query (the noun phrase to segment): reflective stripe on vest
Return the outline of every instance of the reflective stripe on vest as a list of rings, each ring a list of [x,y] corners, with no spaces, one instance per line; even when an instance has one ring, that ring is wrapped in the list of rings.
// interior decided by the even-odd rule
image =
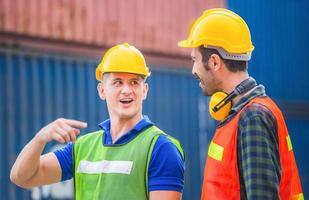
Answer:
[[[288,151],[291,151],[293,149],[292,146],[291,140],[289,135],[287,135],[286,138],[288,147]]]
[[[303,193],[299,193],[301,194],[295,195],[297,196],[296,199],[299,200],[304,200],[304,196]]]
[[[221,146],[217,144],[216,144],[212,141],[209,146],[208,152],[208,156],[209,156],[214,159],[218,161],[222,161],[223,154],[224,152],[224,148]]]
[[[111,161],[107,160],[97,161],[93,161],[81,160],[79,163],[77,170],[77,173],[96,174],[105,173],[105,174],[110,173],[126,174],[130,174],[132,169],[133,163],[133,161]]]

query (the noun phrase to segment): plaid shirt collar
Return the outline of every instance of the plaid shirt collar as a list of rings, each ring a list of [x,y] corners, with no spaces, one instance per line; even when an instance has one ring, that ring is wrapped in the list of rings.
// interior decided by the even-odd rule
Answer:
[[[265,89],[263,85],[258,85],[249,93],[241,97],[239,101],[234,105],[233,105],[231,110],[227,118],[219,122],[217,126],[219,126],[218,127],[223,125],[232,119],[242,108],[254,98],[262,96],[266,96]]]

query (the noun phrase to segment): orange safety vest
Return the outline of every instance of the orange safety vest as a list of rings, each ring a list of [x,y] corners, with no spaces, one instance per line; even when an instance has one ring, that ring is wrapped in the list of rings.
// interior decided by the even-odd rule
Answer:
[[[281,112],[274,102],[269,97],[260,97],[252,99],[246,106],[244,106],[241,110],[232,120],[217,129],[208,149],[208,157],[206,162],[201,200],[212,199],[220,200],[235,199],[240,199],[240,186],[237,162],[237,134],[239,117],[244,108],[251,105],[253,103],[258,103],[267,107],[273,114],[277,122],[277,127],[281,168],[281,175],[279,193],[281,200],[299,200],[304,199],[295,159],[292,149],[292,145],[284,119]]]

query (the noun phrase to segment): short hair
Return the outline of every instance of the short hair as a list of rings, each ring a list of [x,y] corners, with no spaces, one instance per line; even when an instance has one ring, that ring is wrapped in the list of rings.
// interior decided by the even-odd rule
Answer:
[[[208,65],[208,61],[211,55],[214,54],[218,55],[223,61],[230,72],[239,72],[243,71],[243,72],[247,71],[248,66],[248,62],[246,61],[241,61],[225,59],[222,57],[216,49],[206,48],[202,46],[198,46],[200,47],[198,48],[202,56],[202,61],[206,70],[209,70]]]

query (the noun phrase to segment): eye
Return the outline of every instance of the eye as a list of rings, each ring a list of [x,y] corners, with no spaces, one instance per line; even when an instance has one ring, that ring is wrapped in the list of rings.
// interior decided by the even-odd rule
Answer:
[[[115,86],[120,85],[122,84],[122,81],[120,80],[115,80],[114,82],[113,80],[113,85],[117,85]]]
[[[131,83],[131,85],[138,85],[140,83],[136,80],[132,80]]]

